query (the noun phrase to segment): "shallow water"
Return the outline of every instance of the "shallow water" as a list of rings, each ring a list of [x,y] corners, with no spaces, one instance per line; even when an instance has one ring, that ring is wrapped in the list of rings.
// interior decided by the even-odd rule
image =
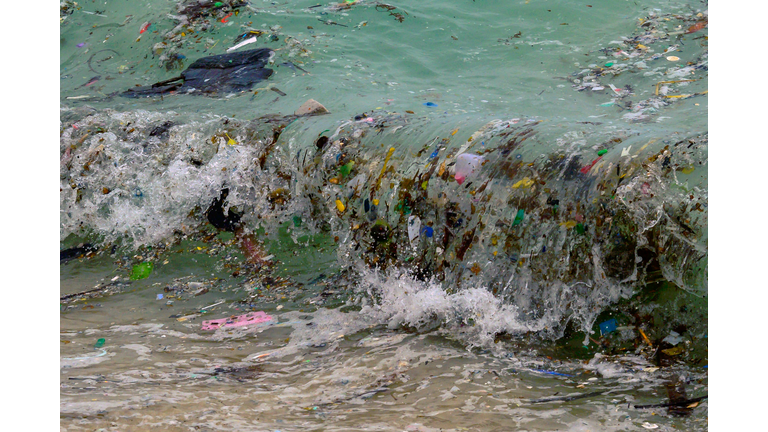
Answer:
[[[452,1],[322,3],[307,1],[226,2],[180,27],[176,1],[62,3],[60,32],[61,138],[60,249],[94,244],[61,264],[60,424],[62,430],[433,430],[707,430],[708,400],[686,403],[687,408],[635,408],[707,395],[707,374],[707,29],[685,32],[707,18],[707,2],[494,2]],[[242,94],[126,99],[115,92],[168,79],[202,56],[223,54],[249,31],[259,40],[239,50],[267,47],[275,51],[271,77]],[[228,187],[227,209],[241,213],[244,231],[264,247],[258,262],[237,244],[242,238],[208,225],[204,211]],[[264,310],[273,320],[237,329],[203,331],[202,321],[239,315]],[[331,114],[297,118],[291,114],[310,97],[322,103]],[[461,154],[483,159],[460,181]],[[143,262],[153,264],[147,278],[130,277]],[[615,331],[600,327],[615,318]]]

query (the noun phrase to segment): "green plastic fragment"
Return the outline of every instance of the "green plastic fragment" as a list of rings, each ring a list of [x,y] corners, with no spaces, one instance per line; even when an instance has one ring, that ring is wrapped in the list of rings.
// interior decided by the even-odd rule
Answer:
[[[601,156],[607,153],[609,151],[606,149],[602,149],[597,152],[598,156]]]
[[[298,216],[293,216],[293,223],[295,227],[300,227],[302,223],[302,219]]]
[[[339,168],[339,172],[342,178],[343,178],[349,175],[354,164],[354,162],[352,161],[348,163],[344,165],[343,165]]]
[[[585,230],[585,228],[583,224],[582,223],[578,223],[575,228],[578,234],[584,234]]]
[[[145,262],[133,266],[130,277],[131,280],[138,280],[146,278],[152,273],[153,269],[153,263],[149,262]]]
[[[607,62],[606,64],[605,62],[605,67],[611,67],[615,64],[612,62]]]
[[[518,225],[522,222],[524,218],[524,214],[525,214],[523,209],[519,209],[512,224],[512,226],[514,226]]]
[[[99,348],[103,347],[105,343],[105,339],[103,338],[99,338],[94,346],[95,348]]]
[[[214,5],[215,7],[219,7],[223,6],[223,3],[221,2],[215,2]]]
[[[410,214],[412,210],[411,209],[408,205],[405,199],[399,201],[397,205],[395,207],[395,211],[397,211],[401,213],[406,215]]]

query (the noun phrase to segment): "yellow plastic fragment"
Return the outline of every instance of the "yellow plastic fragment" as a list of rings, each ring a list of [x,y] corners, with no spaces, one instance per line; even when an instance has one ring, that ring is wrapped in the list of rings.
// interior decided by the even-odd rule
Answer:
[[[235,145],[237,144],[234,139],[233,139],[226,133],[224,134],[227,136],[228,140],[227,144],[230,145]]]
[[[384,163],[376,184],[376,190],[380,186],[381,180],[385,173],[387,168],[387,165],[391,157],[395,150],[395,148],[391,147],[388,151],[387,155],[385,156]]]
[[[693,172],[694,171],[694,167],[686,167],[681,170],[683,174],[689,174]]]
[[[459,128],[454,129],[451,133],[451,136],[455,135],[459,130]]]
[[[646,148],[647,148],[647,146],[656,142],[658,140],[654,138],[655,139],[652,139],[647,143],[642,146],[635,154],[638,154]]]
[[[649,346],[653,347],[653,345],[650,340],[644,332],[643,330],[638,327],[638,330],[643,338]]]
[[[516,183],[512,186],[515,189],[522,187],[526,188],[529,187],[534,184],[534,181],[528,177],[524,177],[524,178]]]
[[[335,202],[337,208],[339,212],[343,213],[345,210],[345,206],[341,201],[337,199]]]
[[[662,352],[670,356],[673,356],[678,355],[684,352],[684,347],[680,345],[679,345],[672,348],[662,350]]]
[[[422,189],[427,190],[428,185],[428,181],[424,181],[421,185]]]
[[[560,224],[561,226],[565,226],[567,229],[571,229],[575,227],[577,224],[577,222],[573,220],[568,220],[570,221],[562,222]]]

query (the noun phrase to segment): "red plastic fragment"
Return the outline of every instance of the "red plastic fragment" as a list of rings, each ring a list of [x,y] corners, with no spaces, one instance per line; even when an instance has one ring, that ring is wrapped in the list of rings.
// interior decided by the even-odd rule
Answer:
[[[580,170],[581,173],[583,174],[587,174],[592,167],[601,159],[602,159],[602,156],[600,156],[589,164],[581,169]]]

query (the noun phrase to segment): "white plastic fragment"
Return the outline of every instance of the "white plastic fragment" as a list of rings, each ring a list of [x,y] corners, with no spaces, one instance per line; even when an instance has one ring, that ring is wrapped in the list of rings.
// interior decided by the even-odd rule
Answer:
[[[249,38],[226,50],[227,52],[231,52],[243,46],[253,43],[257,41],[257,36],[252,36],[254,37]]]
[[[418,238],[420,234],[421,224],[420,217],[411,215],[408,219],[408,232],[409,240],[415,248],[414,240]]]

